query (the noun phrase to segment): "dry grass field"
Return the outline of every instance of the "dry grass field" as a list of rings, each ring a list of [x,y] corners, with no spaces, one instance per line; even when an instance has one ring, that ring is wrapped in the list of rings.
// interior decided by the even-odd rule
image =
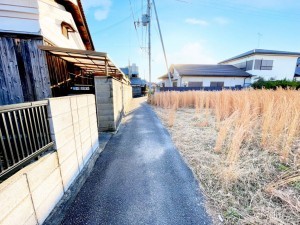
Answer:
[[[274,224],[278,225],[289,224],[300,225],[300,91],[279,89],[275,91],[265,90],[224,91],[218,92],[165,92],[157,93],[149,98],[149,101],[170,132],[174,142],[197,176],[203,191],[207,198],[207,208],[217,224]]]

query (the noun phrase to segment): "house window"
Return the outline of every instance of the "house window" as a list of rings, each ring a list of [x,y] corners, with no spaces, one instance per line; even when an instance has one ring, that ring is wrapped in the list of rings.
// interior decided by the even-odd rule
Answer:
[[[176,81],[174,82],[173,83],[173,87],[177,87],[177,81]]]
[[[255,60],[255,62],[254,69],[257,70],[272,70],[273,66],[273,60]]]
[[[203,87],[203,82],[188,82],[188,87]]]
[[[249,60],[251,61],[247,61],[246,64],[246,71],[252,70],[253,68],[253,60]]]
[[[224,87],[224,82],[210,82],[210,87]]]
[[[75,32],[75,30],[69,23],[63,22],[61,24],[61,29],[62,33],[65,37],[69,39],[69,33],[74,32]]]
[[[261,68],[261,66],[262,60],[255,60],[254,70],[255,69],[256,70],[260,70]]]
[[[253,60],[249,60],[251,61],[248,61],[240,63],[235,64],[234,66],[244,71],[252,70],[253,66]]]
[[[262,70],[272,70],[273,66],[273,60],[262,60],[261,69]]]

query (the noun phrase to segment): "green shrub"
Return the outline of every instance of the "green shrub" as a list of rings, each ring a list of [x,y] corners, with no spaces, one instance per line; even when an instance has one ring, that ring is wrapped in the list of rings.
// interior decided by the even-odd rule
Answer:
[[[274,80],[265,81],[263,78],[259,78],[257,81],[252,84],[252,87],[255,89],[263,89],[261,88],[270,89],[274,89],[274,90],[279,87],[286,89],[287,88],[298,89],[296,90],[300,89],[300,82],[298,81],[290,81],[285,79],[283,80],[279,80],[273,81]]]

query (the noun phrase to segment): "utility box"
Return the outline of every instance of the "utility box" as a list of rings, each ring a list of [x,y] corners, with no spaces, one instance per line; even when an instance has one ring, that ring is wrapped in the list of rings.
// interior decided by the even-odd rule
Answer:
[[[150,20],[150,18],[148,14],[143,14],[142,17],[142,24],[143,26],[147,26]]]

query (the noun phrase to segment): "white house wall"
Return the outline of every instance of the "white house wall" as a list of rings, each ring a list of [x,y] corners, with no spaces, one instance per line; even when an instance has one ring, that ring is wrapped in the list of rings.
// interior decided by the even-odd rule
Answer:
[[[164,78],[159,82],[159,86],[164,87],[171,87],[171,85],[168,78]]]
[[[174,68],[173,75],[172,73],[173,79],[172,77],[172,82],[177,82],[177,86],[182,86],[182,80],[181,76],[180,76],[178,71]],[[170,86],[168,79],[167,78],[166,87]]]
[[[62,5],[58,4],[53,0],[38,0],[39,9],[40,13],[40,24],[43,36],[48,40],[54,44],[59,47],[71,48],[76,49],[86,49],[83,43],[80,35],[78,31],[72,15],[68,12],[65,9]],[[63,21],[68,23],[72,25],[77,32],[69,33],[69,39],[65,37],[62,33],[61,28],[61,24]]]
[[[28,34],[41,35],[58,47],[62,47],[78,49],[85,49],[85,48],[71,13],[67,12],[64,7],[53,0],[0,0],[0,32],[9,33],[15,33]],[[61,25],[63,21],[72,25],[77,32],[69,33],[69,39],[62,34]],[[77,4],[77,0],[72,0],[73,4]]]
[[[237,85],[239,85],[244,86],[245,78],[235,77],[201,77],[187,76],[183,76],[182,79],[182,86],[183,88],[184,84],[188,84],[188,82],[203,82],[203,87],[210,87],[210,83],[213,82],[224,82],[224,86],[227,87],[234,87]],[[246,78],[246,83],[249,83],[249,78]]]
[[[180,79],[179,73],[174,67],[174,71],[172,75],[173,75],[173,79]]]
[[[253,64],[253,69],[251,70],[245,71],[247,72],[258,77],[262,77],[266,80],[273,79],[280,80],[285,79],[289,80],[293,80],[295,72],[297,61],[298,56],[288,56],[268,55],[254,55],[247,57],[220,64],[227,65],[233,65],[244,62],[257,59],[258,60],[273,60],[273,66],[272,70],[254,70],[254,66],[255,62]],[[253,77],[253,80],[255,80],[255,77]]]
[[[11,33],[22,33],[40,35],[39,15],[38,6],[37,0],[0,0],[0,32]]]

